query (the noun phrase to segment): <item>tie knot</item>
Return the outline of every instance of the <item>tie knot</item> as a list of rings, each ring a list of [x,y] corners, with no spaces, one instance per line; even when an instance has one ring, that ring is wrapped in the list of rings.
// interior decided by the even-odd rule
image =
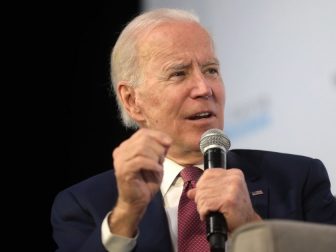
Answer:
[[[188,166],[190,167],[185,167],[180,173],[180,175],[182,178],[184,182],[194,181],[198,181],[199,177],[202,175],[203,171],[201,169],[194,166]]]

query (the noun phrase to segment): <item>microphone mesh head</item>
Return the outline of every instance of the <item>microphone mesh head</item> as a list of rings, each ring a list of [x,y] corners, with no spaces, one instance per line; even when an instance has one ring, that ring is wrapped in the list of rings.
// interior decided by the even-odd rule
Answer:
[[[231,145],[229,138],[225,135],[223,131],[219,129],[209,129],[202,134],[200,141],[200,149],[203,154],[207,149],[211,147],[216,148],[221,148],[225,150],[226,151],[228,151]]]

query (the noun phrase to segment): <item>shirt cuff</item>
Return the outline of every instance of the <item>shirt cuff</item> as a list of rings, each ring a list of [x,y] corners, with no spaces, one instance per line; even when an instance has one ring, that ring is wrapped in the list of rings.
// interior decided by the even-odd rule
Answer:
[[[105,217],[102,223],[101,230],[102,242],[105,248],[108,252],[116,252],[114,251],[123,252],[130,252],[135,247],[137,238],[139,233],[137,232],[136,236],[133,238],[126,237],[113,234],[110,231],[108,223],[108,217],[111,213],[110,211]]]

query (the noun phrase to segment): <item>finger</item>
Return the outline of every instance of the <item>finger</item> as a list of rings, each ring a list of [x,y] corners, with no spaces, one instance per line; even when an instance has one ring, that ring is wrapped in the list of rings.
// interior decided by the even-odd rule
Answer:
[[[190,189],[187,193],[187,197],[190,199],[195,201],[196,191],[196,190],[197,189],[194,188]]]
[[[113,160],[115,171],[122,173],[126,172],[128,170],[133,171],[136,169],[142,169],[140,168],[147,169],[162,169],[162,165],[164,158],[164,148],[161,146],[154,147],[155,144],[153,144],[147,148],[146,147],[142,147],[137,150],[130,151],[126,148],[113,151]]]
[[[172,141],[171,137],[167,134],[160,131],[149,129],[142,128],[135,133],[135,137],[140,137],[143,135],[145,136],[153,139],[159,143],[167,147],[171,145]]]
[[[149,172],[145,170],[141,170],[141,175],[145,183],[150,184],[155,184],[153,185],[161,184],[161,183],[163,176],[163,172],[162,170],[157,172]]]
[[[208,197],[198,197],[198,200],[196,200],[197,204],[197,209],[200,215],[201,220],[205,220],[206,216],[210,213],[208,212],[215,212],[220,211],[220,206],[218,201],[219,201],[218,197],[210,196]]]
[[[160,163],[162,163],[166,155],[167,151],[167,147],[166,147],[159,143],[155,141],[151,140],[144,139],[144,142],[138,144],[134,151],[134,156],[137,155],[138,155],[150,158]]]
[[[129,180],[140,174],[141,171],[155,172],[162,173],[163,171],[163,167],[158,162],[148,158],[139,156],[127,162],[127,164],[124,164],[120,169],[116,169],[116,176],[119,177],[123,177],[127,180]]]
[[[134,135],[129,139],[123,142],[114,153],[113,157],[115,158],[118,156],[124,157],[125,160],[129,160],[134,158],[138,155],[145,156],[153,159],[162,164],[163,161],[169,147],[166,143],[170,143],[171,139],[167,140],[161,140],[165,138],[166,134],[162,134],[161,132],[149,130],[141,130]]]

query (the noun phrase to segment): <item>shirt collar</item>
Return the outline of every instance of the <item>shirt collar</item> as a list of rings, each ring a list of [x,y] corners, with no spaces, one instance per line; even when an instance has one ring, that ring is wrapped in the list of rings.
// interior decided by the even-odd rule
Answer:
[[[160,187],[162,195],[164,196],[167,192],[171,186],[175,181],[181,171],[181,170],[185,167],[178,164],[172,160],[167,158],[166,157],[163,163],[163,170],[164,174],[163,175],[163,179]],[[203,170],[204,168],[203,164],[199,164],[201,165],[194,165],[197,167]]]

